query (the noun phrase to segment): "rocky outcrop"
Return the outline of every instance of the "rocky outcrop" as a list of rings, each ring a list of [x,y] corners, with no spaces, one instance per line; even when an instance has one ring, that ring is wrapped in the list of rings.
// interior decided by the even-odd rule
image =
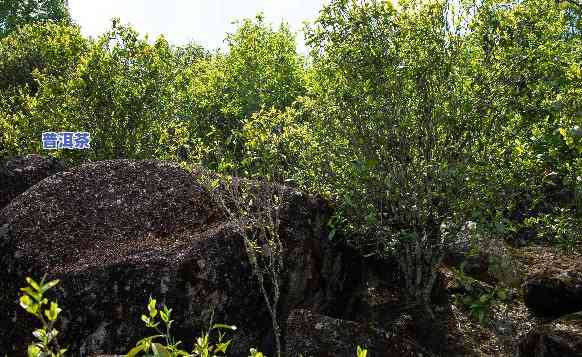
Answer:
[[[582,311],[582,274],[578,271],[553,271],[551,272],[543,272],[529,278],[524,285],[524,299],[526,306],[536,314],[542,316],[555,317],[575,312]]]
[[[472,232],[464,234],[463,238],[453,241],[448,247],[445,255],[444,264],[455,269],[462,270],[463,274],[487,283],[494,284],[500,283],[505,286],[519,287],[522,282],[522,277],[524,268],[511,255],[505,243],[501,240],[491,238],[478,235]],[[468,231],[466,227],[470,222],[468,222],[463,229],[464,232]]]
[[[14,199],[0,214],[0,251],[0,265],[5,269],[0,279],[0,350],[12,355],[22,355],[36,324],[18,305],[18,293],[27,276],[57,278],[62,281],[49,298],[57,300],[63,309],[59,328],[62,343],[68,347],[72,356],[112,355],[126,353],[138,340],[155,332],[147,330],[140,319],[150,295],[173,309],[173,334],[187,350],[198,334],[205,330],[213,310],[215,321],[239,326],[232,336],[231,356],[247,356],[250,346],[272,355],[274,347],[269,315],[246,253],[243,240],[233,222],[201,182],[202,175],[216,177],[212,173],[187,172],[170,162],[115,160],[87,164],[48,177]],[[289,351],[302,351],[308,355],[353,355],[356,343],[367,347],[374,356],[405,356],[422,349],[414,341],[420,341],[433,352],[445,348],[446,329],[435,329],[419,316],[411,315],[401,291],[396,262],[362,257],[343,243],[331,243],[326,226],[333,211],[323,199],[282,186],[270,186],[282,194],[283,202],[279,207],[279,235],[283,241],[284,267],[281,278],[280,325]],[[447,305],[444,280],[438,279],[432,300],[439,305]],[[255,195],[261,185],[247,181]],[[258,201],[255,196],[247,206],[253,210]],[[410,316],[400,328],[398,322],[403,316]],[[314,330],[306,330],[301,324],[314,325]]]
[[[41,180],[63,170],[62,164],[54,159],[42,157],[38,155],[26,155],[28,156],[14,158],[0,162],[0,210],[8,204],[13,199]]]
[[[582,357],[582,315],[576,314],[574,315],[566,316],[558,320],[543,325],[534,329],[518,342],[517,357]]]
[[[23,355],[22,348],[30,341],[34,323],[18,305],[18,291],[27,276],[59,278],[61,283],[53,296],[63,307],[62,323],[59,327],[64,344],[70,347],[71,355],[117,354],[126,352],[140,339],[152,333],[144,328],[140,319],[150,294],[173,309],[175,318],[175,336],[187,345],[207,324],[212,308],[215,320],[240,326],[233,336],[232,355],[246,355],[251,345],[268,352],[271,346],[269,317],[246,256],[243,241],[198,180],[198,173],[191,174],[172,164],[163,162],[116,160],[88,164],[49,177],[15,199],[0,215],[7,224],[0,242],[0,266],[4,267],[0,280],[0,350],[12,355]],[[320,313],[339,312],[340,301],[350,288],[349,272],[355,267],[348,260],[352,253],[330,246],[325,229],[330,212],[323,200],[287,189],[285,203],[280,212],[280,234],[285,246],[285,272],[283,278],[282,318],[295,307],[309,306]]]
[[[291,312],[287,320],[286,356],[297,356],[301,354],[305,356],[323,357],[342,356],[355,356],[358,345],[368,349],[368,355],[380,357],[396,357],[417,356],[419,351],[415,344],[409,339],[397,332],[384,330],[372,327],[368,324],[331,318],[327,316],[314,313],[308,310],[298,309]]]

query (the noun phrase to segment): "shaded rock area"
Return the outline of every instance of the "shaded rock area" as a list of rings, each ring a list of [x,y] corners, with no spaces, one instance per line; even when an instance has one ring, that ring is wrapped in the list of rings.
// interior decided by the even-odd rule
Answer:
[[[517,356],[520,357],[582,357],[582,314],[572,314],[542,325],[534,329],[521,339],[518,345]]]
[[[125,353],[140,339],[150,334],[140,319],[150,294],[174,309],[174,335],[186,345],[206,328],[213,309],[215,320],[240,326],[233,336],[232,356],[246,356],[250,347],[256,347],[268,353],[272,351],[271,323],[260,291],[247,259],[243,241],[198,180],[199,173],[188,173],[175,164],[153,161],[114,160],[87,164],[49,177],[15,199],[0,214],[5,223],[0,241],[0,265],[6,269],[0,279],[0,350],[12,355],[22,355],[24,346],[31,341],[31,334],[36,322],[18,307],[18,292],[26,276],[60,278],[61,283],[53,296],[63,308],[61,330],[62,340],[73,356]],[[345,305],[342,301],[357,301],[350,297],[354,286],[362,286],[360,270],[363,264],[352,249],[329,243],[326,227],[331,211],[324,200],[286,188],[284,205],[280,210],[280,235],[285,247],[285,272],[282,278],[281,316],[283,322],[290,310],[301,307],[332,316],[345,316],[354,305]]]
[[[357,346],[367,346],[369,355],[381,357],[396,356],[417,356],[419,351],[414,341],[410,340],[399,335],[394,331],[387,331],[373,327],[365,323],[361,323],[332,318],[305,310],[298,309],[291,312],[287,320],[286,356],[297,356],[301,353],[307,356],[322,357],[345,356],[355,356]]]
[[[582,272],[574,271],[555,271],[553,272],[545,272],[529,278],[524,285],[524,299],[526,306],[539,316],[555,317],[571,313],[582,311]]]
[[[476,235],[469,235],[450,244],[446,253],[444,261],[445,265],[462,271],[463,274],[483,282],[491,284],[496,284],[500,283],[506,286],[519,287],[523,281],[524,267],[510,254],[509,249],[503,241]]]
[[[196,170],[189,172],[170,162],[118,160],[95,162],[53,174],[49,166],[26,164],[44,158],[29,157],[2,164],[4,177],[14,178],[15,169],[27,183],[0,213],[0,351],[11,356],[23,355],[37,323],[18,306],[19,290],[26,276],[62,280],[49,297],[58,301],[63,309],[58,327],[62,343],[70,348],[70,356],[112,356],[126,353],[138,340],[155,332],[146,329],[140,319],[150,295],[174,309],[174,335],[188,350],[195,338],[204,331],[214,310],[214,321],[237,325],[229,355],[246,357],[251,346],[273,357],[274,345],[270,318],[245,250],[244,243],[235,226],[201,182],[202,176],[215,174]],[[546,247],[512,248],[502,241],[469,235],[449,248],[432,294],[434,320],[429,319],[426,311],[407,305],[397,261],[372,255],[363,257],[343,239],[329,241],[328,223],[334,211],[324,199],[275,184],[285,203],[278,208],[284,257],[279,312],[284,347],[291,356],[354,356],[357,344],[367,348],[371,356],[578,356],[582,335],[578,321],[560,316],[582,310],[582,262],[577,255],[567,256]],[[491,305],[485,321],[477,321],[472,306],[464,302],[463,297],[477,299],[499,287],[507,288],[506,298]],[[256,189],[262,185],[245,180]],[[525,299],[517,292],[522,286]],[[251,209],[260,200],[254,197]],[[539,316],[560,319],[540,320]]]
[[[64,168],[62,164],[56,160],[50,158],[46,158],[38,155],[28,155],[23,157],[18,157],[3,161],[0,161],[0,210],[8,204],[14,198],[25,191],[30,187],[47,177],[63,170]]]

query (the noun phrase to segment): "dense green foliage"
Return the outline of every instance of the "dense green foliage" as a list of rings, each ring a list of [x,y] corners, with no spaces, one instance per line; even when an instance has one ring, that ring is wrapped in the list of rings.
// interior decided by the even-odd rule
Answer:
[[[580,196],[582,185],[582,131],[582,103],[580,99],[581,87],[582,42],[580,20],[581,8],[567,3],[559,5],[531,0],[509,10],[488,5],[478,15],[474,25],[476,29],[472,48],[474,52],[470,74],[476,79],[472,91],[473,101],[480,105],[480,114],[491,124],[489,129],[494,136],[485,141],[479,157],[472,166],[475,182],[468,193],[481,203],[481,214],[485,204],[497,199],[502,211],[496,215],[512,218],[504,223],[507,228],[516,232],[524,231],[523,223],[533,216],[540,218],[550,214],[559,221],[541,223],[553,233],[543,234],[544,229],[536,230],[546,238],[560,240],[565,237],[559,226],[569,224],[575,229],[567,234],[571,243],[580,239],[581,231],[566,218],[572,212],[580,219]]]
[[[0,38],[13,31],[19,26],[30,23],[59,22],[70,23],[71,20],[66,1],[62,0],[27,0],[23,1],[11,0],[3,0],[0,4]]]
[[[204,60],[196,62],[179,75],[184,86],[179,93],[183,107],[179,113],[180,123],[187,127],[189,136],[188,144],[194,159],[215,170],[224,171],[234,170],[244,158],[243,147],[245,143],[240,136],[246,121],[262,108],[272,108],[281,110],[293,103],[297,96],[304,92],[302,77],[302,60],[297,56],[293,34],[284,25],[275,31],[263,22],[263,18],[259,15],[254,21],[246,20],[241,23],[237,32],[227,36],[228,53],[217,53]]]
[[[162,37],[151,43],[116,19],[110,31],[94,40],[83,38],[77,26],[42,19],[66,17],[49,11],[27,11],[17,27],[3,8],[1,29],[7,34],[0,41],[0,157],[30,153],[48,154],[73,162],[118,158],[153,158],[178,161],[186,165],[201,165],[222,173],[284,182],[328,196],[340,207],[332,224],[349,232],[354,243],[367,253],[388,254],[399,250],[411,297],[421,303],[432,283],[447,238],[454,236],[462,224],[470,219],[493,235],[499,235],[515,242],[545,241],[575,250],[582,241],[582,50],[581,7],[575,1],[529,0],[506,2],[487,0],[476,5],[463,1],[401,1],[397,8],[388,1],[334,0],[320,12],[319,18],[306,30],[309,56],[297,54],[294,36],[285,25],[274,29],[260,16],[240,22],[237,31],[227,36],[227,51],[212,52],[195,45],[175,48]],[[92,138],[90,151],[42,151],[40,139],[42,131],[89,131]]]

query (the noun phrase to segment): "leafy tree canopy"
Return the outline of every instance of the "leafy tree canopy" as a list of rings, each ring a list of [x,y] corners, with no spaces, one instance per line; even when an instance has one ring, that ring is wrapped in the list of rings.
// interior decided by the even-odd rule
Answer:
[[[0,38],[5,36],[14,30],[19,26],[32,23],[47,22],[60,22],[71,23],[67,0],[3,0],[0,3]]]

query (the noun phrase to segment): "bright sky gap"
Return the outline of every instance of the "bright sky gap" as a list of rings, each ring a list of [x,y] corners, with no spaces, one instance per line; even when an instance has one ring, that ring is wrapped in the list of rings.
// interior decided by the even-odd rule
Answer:
[[[84,34],[95,38],[111,28],[111,18],[120,17],[122,24],[131,24],[142,36],[147,34],[149,39],[153,40],[162,34],[173,45],[184,45],[192,41],[201,45],[208,49],[224,48],[224,40],[227,33],[232,33],[236,28],[233,21],[254,17],[257,13],[262,12],[269,23],[276,27],[282,22],[286,22],[297,35],[298,51],[306,53],[302,30],[304,21],[313,21],[317,16],[319,11],[329,0],[213,0],[101,0],[97,1],[77,0],[69,0],[70,11],[75,22],[80,25]]]

